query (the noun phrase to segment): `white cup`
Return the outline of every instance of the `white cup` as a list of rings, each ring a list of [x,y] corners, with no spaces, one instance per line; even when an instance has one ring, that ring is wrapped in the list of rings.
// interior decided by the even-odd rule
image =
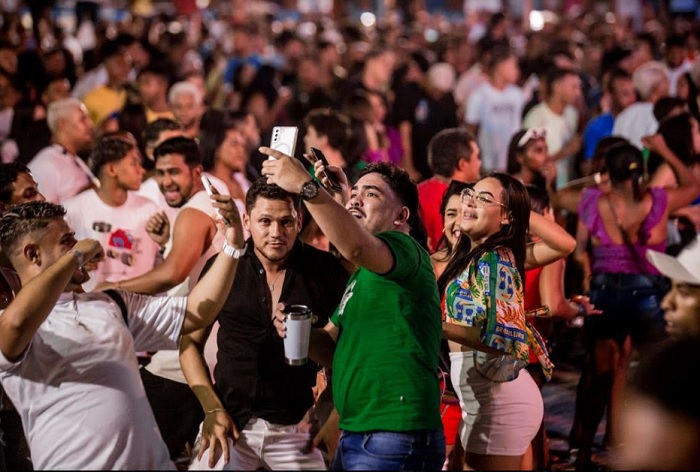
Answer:
[[[284,339],[284,343],[285,359],[287,364],[295,366],[302,365],[307,362],[310,337],[311,329],[313,321],[313,316],[310,309],[304,305],[289,305],[285,307],[285,319],[286,335]]]

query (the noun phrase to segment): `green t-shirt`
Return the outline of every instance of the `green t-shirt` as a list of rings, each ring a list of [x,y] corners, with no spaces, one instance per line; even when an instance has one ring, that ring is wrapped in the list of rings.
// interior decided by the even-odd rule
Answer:
[[[335,405],[340,415],[340,428],[352,432],[383,431],[404,431],[428,429],[438,429],[442,427],[439,410],[440,394],[437,372],[442,326],[438,290],[428,253],[409,235],[399,232],[387,232],[377,235],[390,247],[396,263],[389,274],[380,275],[361,267],[351,276],[341,303],[330,320],[340,329],[334,358],[332,384]]]

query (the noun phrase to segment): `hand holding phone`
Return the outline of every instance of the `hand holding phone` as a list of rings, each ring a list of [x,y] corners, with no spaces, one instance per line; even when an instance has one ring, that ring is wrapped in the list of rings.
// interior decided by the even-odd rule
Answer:
[[[216,189],[208,178],[204,175],[202,175],[201,180],[204,186],[206,191],[209,196],[214,195],[220,195],[220,192]],[[231,226],[231,222],[226,218],[222,215],[218,208],[216,212],[219,218],[223,221],[226,226]]]
[[[324,175],[328,182],[330,188],[335,191],[339,192],[342,191],[342,187],[336,177],[332,172],[324,170]],[[326,170],[330,165],[327,159],[321,150],[311,147],[312,154],[315,159],[321,161]]]
[[[290,156],[294,156],[298,132],[298,128],[294,126],[276,126],[273,128],[270,148],[276,150]],[[272,156],[267,159],[274,159]]]

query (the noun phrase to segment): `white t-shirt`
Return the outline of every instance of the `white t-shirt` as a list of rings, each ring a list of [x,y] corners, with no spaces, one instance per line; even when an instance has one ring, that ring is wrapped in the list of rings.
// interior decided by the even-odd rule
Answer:
[[[76,195],[96,180],[94,176],[82,159],[66,151],[62,146],[52,145],[43,149],[29,162],[28,167],[37,184],[39,190],[49,202],[61,204],[66,200]]]
[[[119,281],[139,276],[153,269],[161,247],[150,238],[145,228],[147,221],[160,210],[157,204],[147,198],[128,192],[126,202],[118,207],[111,206],[102,201],[95,190],[91,189],[65,201],[64,205],[67,211],[66,220],[74,231],[78,240],[88,238],[96,239],[101,243],[105,253],[105,258],[99,265],[97,270],[90,272],[91,279],[82,286],[87,291],[91,291],[99,283],[106,281]]]
[[[485,172],[496,171],[505,171],[507,167],[507,154],[509,141],[521,126],[521,119],[524,102],[524,95],[522,89],[514,85],[510,85],[502,90],[495,89],[490,83],[486,82],[480,86],[470,95],[465,116],[465,123],[479,125],[477,139],[481,154],[482,166]]]
[[[562,115],[557,114],[552,111],[545,102],[541,102],[532,108],[524,118],[523,123],[523,128],[542,128],[546,129],[546,141],[548,149],[548,153],[551,155],[558,153],[575,135],[578,127],[578,112],[576,108],[570,105],[565,107]],[[573,156],[569,155],[561,159],[556,162],[557,174],[557,186],[558,188],[566,184],[571,178],[573,170]]]
[[[11,363],[0,353],[0,381],[19,413],[36,470],[175,470],[157,426],[141,380],[135,352],[175,348],[178,344],[187,302],[186,298],[151,297],[120,291],[128,311],[128,327],[124,322],[120,308],[108,295],[99,292],[62,294],[51,313],[40,327],[20,359]]]
[[[623,110],[615,119],[612,135],[626,138],[634,145],[640,149],[644,148],[640,138],[647,135],[655,134],[658,128],[658,123],[653,113],[654,104],[647,102],[638,102],[630,105]]]
[[[146,368],[150,373],[181,383],[187,383],[180,366],[178,350],[163,350],[154,354]],[[201,255],[184,281],[168,291],[168,295],[175,296],[186,296],[196,284],[205,264],[212,256],[220,251],[225,241],[224,235],[217,231],[216,236],[207,250]],[[213,220],[215,217],[215,210],[211,205],[210,200],[206,192],[202,190],[194,195],[182,208],[194,208],[208,214]],[[164,256],[167,257],[172,249],[172,230],[171,233],[171,241],[167,244]],[[210,336],[207,344],[216,342],[215,336]]]

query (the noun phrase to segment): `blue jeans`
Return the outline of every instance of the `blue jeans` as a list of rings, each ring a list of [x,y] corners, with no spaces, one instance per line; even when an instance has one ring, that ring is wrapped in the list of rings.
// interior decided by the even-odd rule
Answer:
[[[355,433],[343,431],[341,436],[331,468],[333,470],[441,470],[445,459],[445,438],[443,429],[402,432],[380,431],[364,433]]]
[[[590,340],[615,339],[620,345],[629,334],[635,346],[642,346],[657,342],[665,337],[663,313],[660,304],[668,288],[668,281],[660,276],[645,274],[609,274],[604,273],[594,275],[591,282],[590,299],[597,309],[602,310],[603,315],[587,317],[585,328]]]

